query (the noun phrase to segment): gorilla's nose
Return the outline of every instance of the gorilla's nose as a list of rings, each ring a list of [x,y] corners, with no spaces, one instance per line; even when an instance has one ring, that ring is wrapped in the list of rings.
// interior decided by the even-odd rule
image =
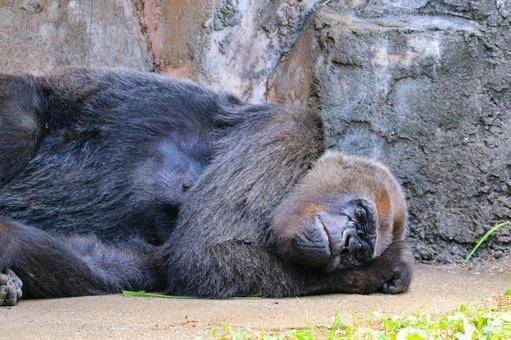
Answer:
[[[353,222],[348,217],[341,215],[320,214],[318,217],[324,227],[327,234],[331,253],[334,257],[343,253],[351,253],[355,248],[357,240],[357,231]]]
[[[353,228],[349,227],[345,229],[344,229],[342,233],[342,238],[340,243],[342,248],[340,252],[345,252],[352,253],[354,250],[356,245],[357,237],[357,231]]]

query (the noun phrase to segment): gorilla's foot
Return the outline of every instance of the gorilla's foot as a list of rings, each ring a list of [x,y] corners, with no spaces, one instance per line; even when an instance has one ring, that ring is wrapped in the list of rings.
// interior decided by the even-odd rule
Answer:
[[[13,306],[21,299],[22,295],[22,282],[20,278],[11,270],[7,270],[6,273],[0,273],[0,306]]]

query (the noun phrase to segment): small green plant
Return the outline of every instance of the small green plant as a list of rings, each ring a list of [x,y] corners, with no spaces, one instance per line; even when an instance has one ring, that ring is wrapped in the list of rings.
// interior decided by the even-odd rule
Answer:
[[[468,261],[473,255],[488,238],[493,234],[502,228],[507,227],[505,226],[511,225],[511,221],[504,221],[506,222],[502,222],[495,225],[491,228],[482,236],[468,255],[467,255],[465,260]]]
[[[335,315],[330,327],[320,326],[315,326],[293,329],[281,332],[259,332],[242,328],[236,328],[229,324],[224,324],[211,330],[212,338],[225,340],[234,339],[276,339],[283,340],[346,339],[405,340],[441,339],[491,340],[511,339],[511,297],[506,297],[507,291],[503,297],[495,297],[490,307],[478,307],[462,305],[454,312],[438,315],[427,315],[419,313],[408,315],[389,315],[382,313],[374,313],[373,318],[360,319],[355,315],[349,319],[343,319],[339,313]]]

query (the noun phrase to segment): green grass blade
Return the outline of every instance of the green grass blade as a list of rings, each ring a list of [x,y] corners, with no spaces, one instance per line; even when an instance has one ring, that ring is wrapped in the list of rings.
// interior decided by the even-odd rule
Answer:
[[[506,226],[511,224],[511,221],[507,221],[505,222],[499,223],[494,226],[490,229],[482,236],[474,247],[471,251],[467,256],[465,260],[469,260],[477,250],[493,233],[502,228]]]
[[[122,295],[126,297],[154,297],[163,298],[167,298],[170,296],[164,295],[166,294],[154,293],[150,293],[143,291],[131,291],[123,290]]]
[[[511,288],[507,290],[504,294],[504,296],[511,297]]]
[[[208,299],[203,297],[185,296],[180,296],[168,295],[160,293],[155,293],[147,292],[143,290],[139,291],[135,291],[123,290],[121,294],[125,297],[131,297],[152,298],[156,298],[179,299]],[[232,297],[228,299],[232,299],[249,300],[254,299],[260,299],[260,297],[252,296],[247,296],[245,297]]]
[[[178,299],[186,299],[191,297],[183,296],[175,296],[158,293],[151,293],[143,291],[133,291],[123,290],[121,294],[125,297],[132,297],[153,298],[157,298]]]

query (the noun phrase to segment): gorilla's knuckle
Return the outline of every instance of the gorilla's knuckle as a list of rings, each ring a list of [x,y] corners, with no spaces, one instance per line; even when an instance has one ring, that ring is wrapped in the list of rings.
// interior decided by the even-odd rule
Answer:
[[[413,273],[412,269],[408,263],[402,262],[393,267],[393,276],[389,281],[385,283],[382,289],[383,292],[389,294],[395,294],[402,293],[407,291],[410,285],[412,279]]]

